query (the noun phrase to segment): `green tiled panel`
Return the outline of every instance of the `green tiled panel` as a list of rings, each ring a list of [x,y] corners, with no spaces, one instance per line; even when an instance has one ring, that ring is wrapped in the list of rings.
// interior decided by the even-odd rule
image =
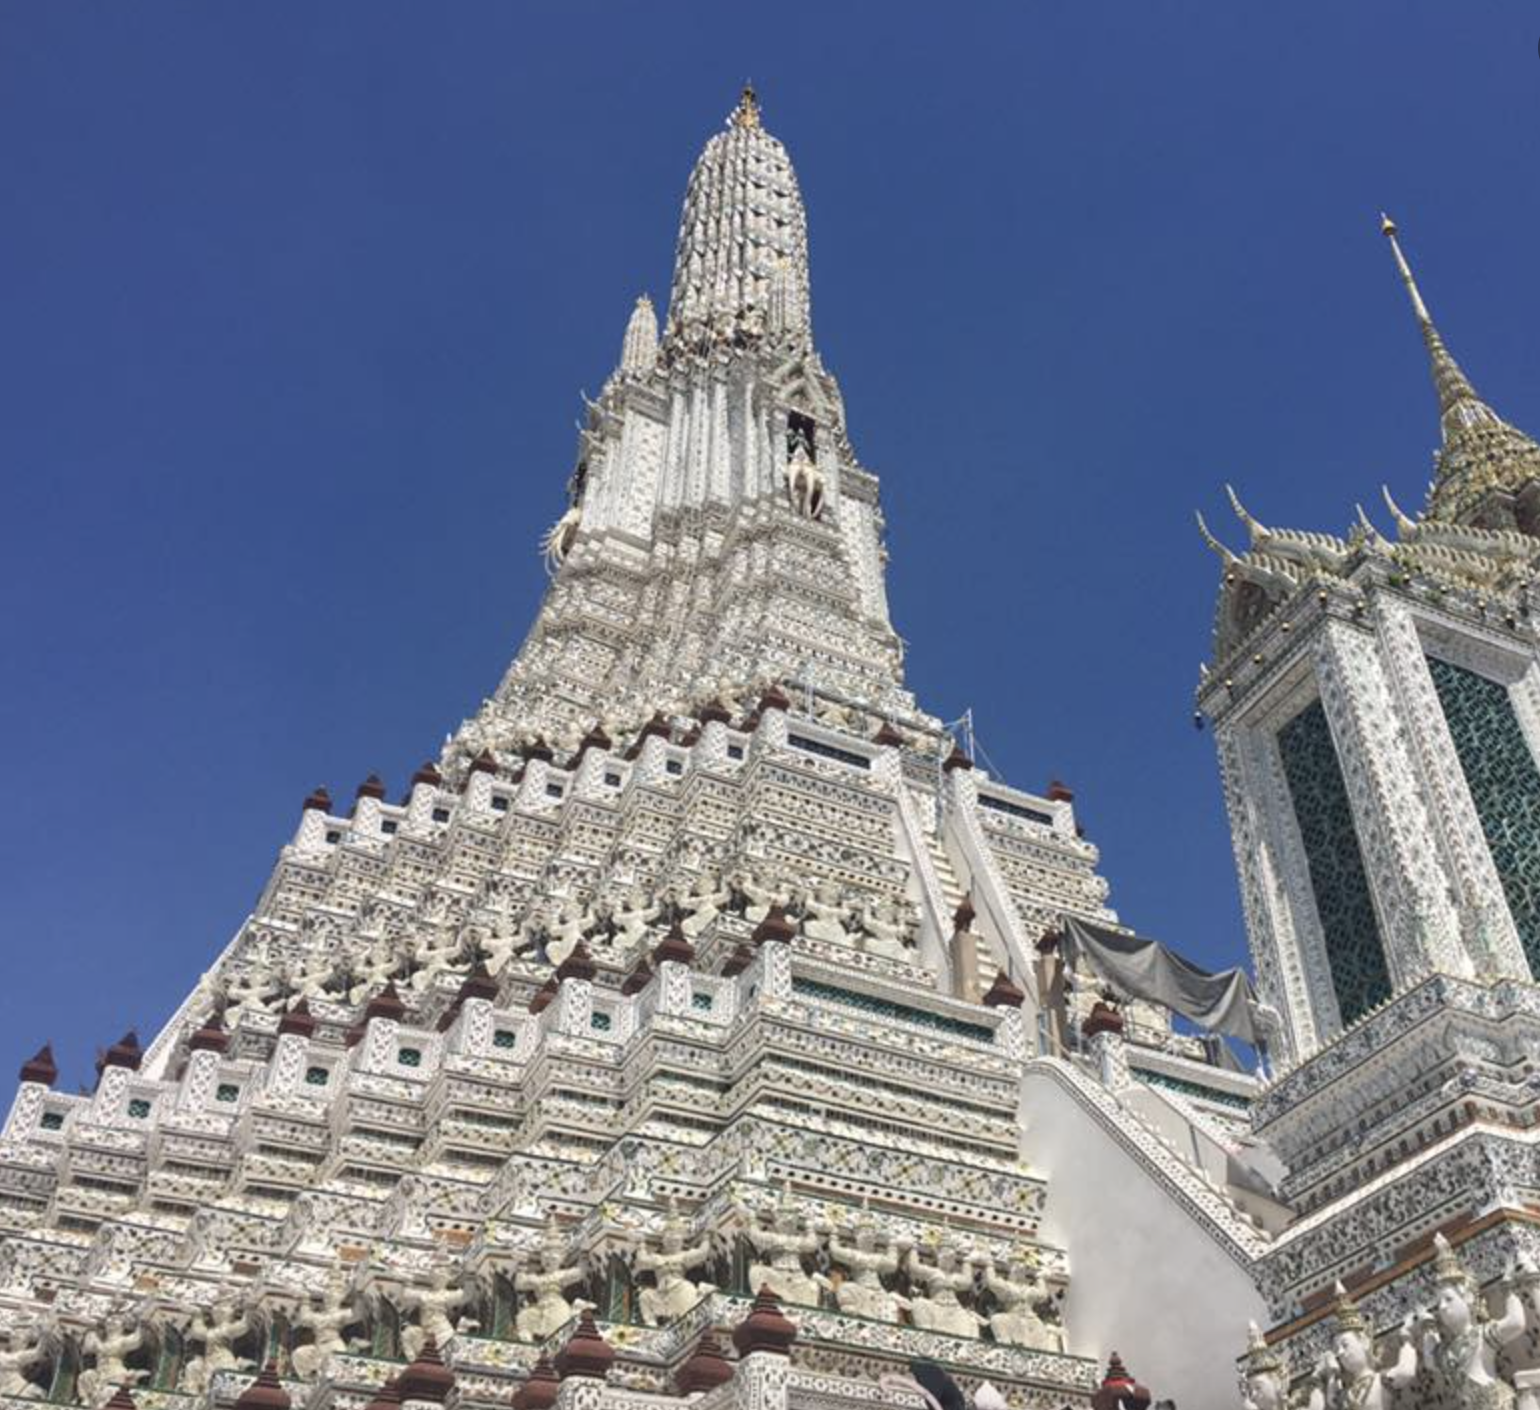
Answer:
[[[879,1016],[903,1020],[937,1030],[985,1042],[993,1041],[995,1032],[991,1028],[858,992],[847,990],[801,977],[793,977],[793,993],[844,1005],[854,1009]]]
[[[1501,884],[1533,974],[1540,974],[1540,773],[1512,705],[1508,688],[1502,683],[1430,656],[1428,664]]]
[[[1335,994],[1344,1025],[1391,996],[1391,983],[1349,801],[1324,708],[1318,700],[1295,717],[1278,732],[1277,741],[1304,848]]]

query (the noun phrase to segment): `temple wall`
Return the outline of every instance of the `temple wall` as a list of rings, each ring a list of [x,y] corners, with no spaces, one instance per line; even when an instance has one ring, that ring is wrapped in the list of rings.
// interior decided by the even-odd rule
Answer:
[[[1064,1309],[1073,1352],[1099,1356],[1114,1348],[1145,1382],[1186,1410],[1231,1410],[1239,1402],[1235,1382],[1216,1369],[1226,1363],[1220,1349],[1245,1346],[1248,1321],[1266,1321],[1265,1307],[1245,1267],[1195,1223],[1192,1213],[1152,1180],[1126,1141],[1114,1137],[1062,1084],[1030,1071],[1024,1086],[1025,1125],[1024,1150],[1034,1172],[1049,1180],[1043,1227],[1048,1238],[1063,1240],[1072,1229],[1072,1275]]]

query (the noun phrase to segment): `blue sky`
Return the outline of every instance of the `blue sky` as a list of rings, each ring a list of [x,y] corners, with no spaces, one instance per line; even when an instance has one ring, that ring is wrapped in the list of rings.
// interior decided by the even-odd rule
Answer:
[[[1193,730],[1191,691],[1208,643],[1217,568],[1191,527],[1196,506],[1237,541],[1220,488],[1229,479],[1264,520],[1338,530],[1388,482],[1406,505],[1419,504],[1437,431],[1422,351],[1376,222],[1390,208],[1445,334],[1480,390],[1511,420],[1540,432],[1535,230],[1540,209],[1540,21],[1531,5],[998,5],[414,4],[78,6],[41,1],[0,4],[0,710],[8,803],[0,812],[1,1064],[53,1038],[70,1083],[130,1023],[153,1031],[243,920],[313,785],[345,797],[373,769],[395,789],[496,682],[544,588],[535,541],[560,510],[580,401],[611,369],[637,292],[665,301],[677,213],[690,163],[751,75],[771,128],[790,148],[810,211],[814,332],[843,387],[857,452],[883,479],[894,613],[921,701],[948,717],[972,706],[987,754],[1015,784],[1071,783],[1124,920],[1216,966],[1242,957],[1244,940],[1210,738]]]

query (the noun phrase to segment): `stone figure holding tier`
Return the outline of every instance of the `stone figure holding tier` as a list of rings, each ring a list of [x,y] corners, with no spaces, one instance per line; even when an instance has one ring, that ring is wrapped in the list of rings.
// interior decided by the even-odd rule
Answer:
[[[93,1366],[80,1374],[79,1381],[82,1403],[91,1406],[103,1405],[120,1387],[131,1387],[144,1377],[146,1372],[128,1369],[125,1358],[142,1347],[144,1339],[142,1330],[136,1327],[130,1330],[126,1316],[120,1310],[113,1310],[105,1317],[101,1330],[88,1333],[83,1344],[85,1354],[93,1358]]]
[[[748,1211],[740,1209],[745,1225],[745,1235],[752,1247],[766,1257],[761,1261],[751,1263],[749,1270],[750,1287],[755,1293],[766,1286],[785,1302],[806,1306],[818,1306],[821,1283],[804,1269],[803,1258],[816,1252],[819,1245],[818,1235],[808,1228],[789,1192],[784,1190],[773,1211],[769,1227],[763,1227]]]
[[[613,928],[615,947],[623,953],[629,953],[643,946],[649,940],[649,925],[661,914],[661,907],[654,902],[637,886],[633,885],[610,909],[610,922]]]
[[[709,1243],[704,1239],[691,1246],[687,1241],[688,1227],[670,1198],[660,1237],[660,1246],[655,1251],[642,1242],[637,1247],[636,1266],[639,1271],[653,1272],[656,1285],[640,1290],[640,1311],[644,1323],[649,1326],[671,1322],[688,1312],[704,1297],[715,1291],[714,1284],[692,1281],[686,1276],[687,1272],[704,1264],[710,1257]]]
[[[909,1301],[886,1287],[881,1279],[896,1273],[908,1244],[894,1244],[884,1249],[878,1247],[879,1227],[864,1202],[862,1209],[851,1230],[851,1242],[844,1242],[839,1232],[831,1232],[830,1251],[833,1260],[848,1269],[850,1274],[835,1290],[836,1304],[842,1312],[877,1320],[897,1321],[899,1309],[909,1309]]]
[[[825,879],[806,892],[801,899],[805,914],[802,926],[803,934],[810,939],[846,946],[852,944],[852,937],[847,927],[849,908],[836,881]]]
[[[927,1295],[913,1299],[910,1315],[915,1326],[922,1329],[975,1338],[979,1335],[980,1321],[978,1314],[962,1304],[959,1294],[971,1290],[974,1284],[974,1272],[971,1262],[965,1259],[955,1246],[949,1243],[937,1246],[934,1265],[923,1263],[911,1249],[906,1263],[910,1278],[924,1287]]]
[[[571,955],[593,926],[595,918],[581,903],[573,898],[561,903],[555,916],[546,926],[545,956],[552,966],[561,966]]]
[[[307,1380],[313,1378],[330,1357],[347,1350],[345,1331],[355,1318],[345,1272],[339,1266],[334,1268],[325,1289],[313,1295],[296,1317],[296,1326],[311,1333],[312,1343],[294,1350],[292,1363],[298,1376]]]
[[[1417,1353],[1411,1339],[1411,1318],[1402,1329],[1401,1342],[1393,1365],[1382,1370],[1376,1361],[1373,1332],[1340,1281],[1336,1286],[1336,1331],[1331,1352],[1321,1359],[1307,1403],[1308,1410],[1392,1410],[1395,1391],[1410,1384],[1417,1374]]]
[[[34,1324],[22,1324],[11,1328],[8,1347],[0,1353],[0,1397],[17,1398],[37,1398],[42,1396],[44,1389],[28,1378],[26,1371],[46,1360],[45,1338]]]
[[[690,888],[675,899],[678,907],[687,913],[680,926],[685,936],[693,942],[698,940],[718,918],[732,897],[731,887],[722,884],[716,876],[710,873],[704,873],[695,879]]]
[[[283,986],[287,994],[283,1007],[293,1009],[302,1002],[319,1001],[328,998],[327,990],[335,975],[335,965],[328,952],[307,952],[293,958],[283,971]]]
[[[396,973],[400,966],[399,958],[390,942],[382,938],[374,943],[366,952],[355,960],[351,968],[350,983],[347,993],[348,1001],[353,1004],[362,1003],[380,990]]]
[[[1423,1336],[1422,1351],[1424,1366],[1437,1372],[1453,1393],[1458,1410],[1515,1410],[1516,1392],[1497,1375],[1497,1357],[1501,1348],[1524,1334],[1526,1321],[1523,1305],[1516,1291],[1506,1292],[1503,1317],[1493,1322],[1476,1280],[1463,1265],[1444,1236],[1438,1233],[1435,1237],[1435,1280],[1437,1292],[1430,1320],[1435,1324]]]
[[[234,1299],[228,1296],[218,1296],[206,1316],[201,1311],[195,1318],[188,1332],[188,1341],[203,1344],[202,1355],[190,1361],[183,1372],[180,1389],[189,1394],[200,1394],[208,1388],[215,1373],[224,1370],[237,1370],[251,1364],[249,1359],[238,1357],[232,1349],[235,1342],[250,1330],[251,1324],[248,1314],[238,1307]]]
[[[988,1322],[995,1342],[1040,1350],[1059,1351],[1063,1349],[1061,1332],[1037,1314],[1034,1307],[1048,1296],[1047,1286],[1038,1273],[1035,1257],[1029,1253],[1019,1252],[1009,1260],[1003,1273],[990,1260],[984,1266],[984,1284],[1000,1306],[988,1316]]]
[[[760,876],[746,870],[736,873],[731,879],[731,885],[737,901],[741,903],[745,920],[756,926],[766,918],[772,907],[788,905],[791,899],[791,891],[780,874],[767,872]]]
[[[564,1266],[564,1239],[554,1214],[548,1218],[536,1256],[536,1266],[517,1272],[514,1281],[516,1291],[531,1294],[532,1301],[520,1311],[516,1319],[517,1337],[524,1341],[540,1341],[550,1336],[592,1304],[579,1300],[570,1302],[564,1293],[567,1288],[581,1281],[584,1275],[581,1265]]]
[[[862,932],[861,949],[884,958],[905,961],[912,959],[908,930],[894,903],[888,899],[873,903],[869,901],[860,913],[860,925]]]
[[[408,967],[411,972],[411,989],[419,994],[431,988],[440,975],[463,975],[469,968],[462,955],[463,946],[460,937],[449,929],[428,928],[411,946]]]
[[[248,1010],[261,1013],[272,1012],[277,1003],[279,988],[277,971],[267,963],[266,956],[259,952],[253,955],[245,967],[232,975],[225,981],[223,997],[226,1016],[231,1022],[241,1013]]]
[[[408,1360],[415,1359],[425,1342],[431,1337],[441,1349],[460,1330],[470,1330],[477,1323],[452,1315],[468,1301],[468,1295],[463,1289],[451,1286],[456,1268],[448,1258],[436,1260],[428,1274],[426,1285],[409,1289],[405,1297],[407,1307],[416,1314],[416,1325],[405,1328],[401,1337],[403,1352]]]

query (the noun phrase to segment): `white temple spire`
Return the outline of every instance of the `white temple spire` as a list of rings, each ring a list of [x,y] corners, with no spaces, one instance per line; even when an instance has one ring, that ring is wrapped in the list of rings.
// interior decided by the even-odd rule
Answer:
[[[748,86],[724,129],[710,139],[691,173],[682,212],[664,341],[671,352],[697,352],[752,344],[771,331],[805,341],[810,325],[806,218],[794,171],[784,146],[764,129],[754,89]],[[780,309],[772,309],[780,286]]]
[[[625,331],[620,366],[621,371],[628,374],[643,375],[651,371],[657,361],[658,343],[658,327],[656,315],[649,296],[644,293],[638,297]]]

